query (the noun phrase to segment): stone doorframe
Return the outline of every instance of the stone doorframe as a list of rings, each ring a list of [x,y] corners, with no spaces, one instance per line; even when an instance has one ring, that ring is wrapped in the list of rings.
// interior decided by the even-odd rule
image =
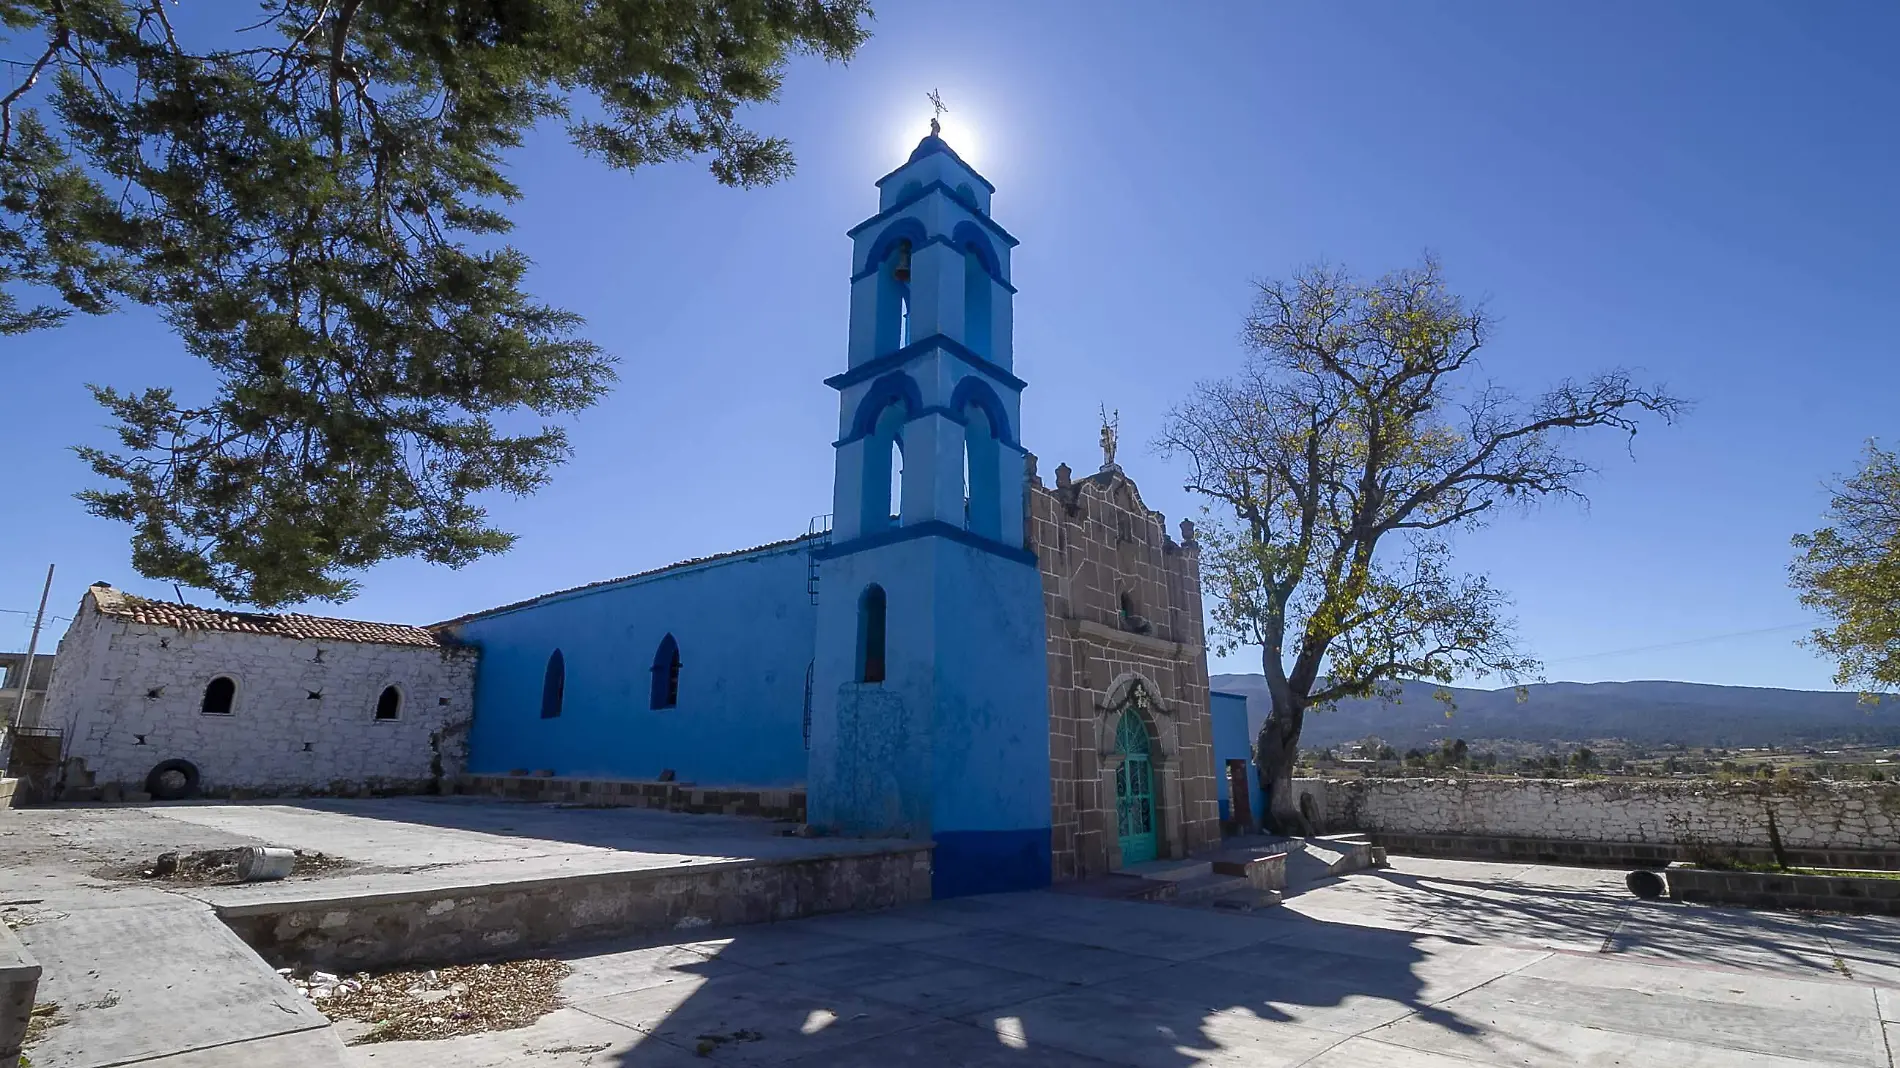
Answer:
[[[1105,832],[1116,827],[1116,778],[1124,759],[1118,750],[1117,739],[1122,716],[1135,714],[1149,740],[1154,781],[1157,859],[1178,859],[1186,856],[1182,830],[1183,799],[1181,794],[1178,738],[1179,726],[1176,714],[1158,700],[1153,682],[1136,672],[1126,672],[1116,678],[1095,710],[1098,762],[1101,777],[1100,788],[1104,804],[1104,834],[1109,870],[1121,869],[1120,835]]]

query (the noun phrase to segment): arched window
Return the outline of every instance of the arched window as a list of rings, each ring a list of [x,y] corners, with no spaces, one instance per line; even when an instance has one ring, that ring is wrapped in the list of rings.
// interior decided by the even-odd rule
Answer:
[[[973,246],[964,249],[964,343],[978,354],[987,358],[992,356],[993,284],[989,270],[981,254]]]
[[[863,446],[862,503],[860,526],[864,533],[876,533],[893,525],[893,518],[902,514],[904,463],[902,429],[909,416],[907,403],[893,398],[875,418]]]
[[[375,709],[375,719],[380,720],[394,720],[398,718],[401,705],[401,693],[398,687],[394,685],[389,685],[384,688],[378,698]]]
[[[209,715],[229,715],[233,713],[237,686],[236,681],[228,676],[217,676],[206,685],[201,704],[201,713]]]
[[[564,693],[564,656],[557,648],[549,657],[544,675],[541,709],[541,718],[547,719],[556,718],[561,715]]]
[[[651,670],[652,674],[650,708],[657,710],[676,707],[678,698],[681,664],[677,642],[669,632],[663,638],[656,652]]]
[[[858,681],[868,683],[882,683],[886,675],[886,594],[880,585],[870,584],[859,599]]]
[[[963,408],[966,482],[966,528],[972,532],[994,540],[1001,540],[1001,500],[999,450],[996,434],[987,411],[980,405],[972,403]]]
[[[907,345],[912,341],[911,316],[912,251],[921,245],[925,237],[922,227],[913,220],[901,220],[885,233],[871,254],[872,260],[866,264],[877,268],[874,349],[880,356]]]

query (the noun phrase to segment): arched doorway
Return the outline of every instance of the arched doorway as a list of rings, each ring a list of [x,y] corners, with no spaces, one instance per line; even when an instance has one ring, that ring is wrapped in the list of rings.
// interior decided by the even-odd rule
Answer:
[[[1117,750],[1121,758],[1115,771],[1116,785],[1117,827],[1122,867],[1153,860],[1157,857],[1157,843],[1152,755],[1148,735],[1135,709],[1129,708],[1121,715],[1117,735]]]

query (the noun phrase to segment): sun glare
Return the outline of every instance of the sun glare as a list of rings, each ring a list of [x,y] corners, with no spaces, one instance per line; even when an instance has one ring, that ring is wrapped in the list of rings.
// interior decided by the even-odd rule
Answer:
[[[981,171],[983,164],[983,139],[980,131],[968,116],[950,112],[941,117],[941,136],[967,164]],[[893,141],[894,156],[891,166],[900,165],[929,131],[930,111],[926,108],[914,114],[906,115],[900,123]]]

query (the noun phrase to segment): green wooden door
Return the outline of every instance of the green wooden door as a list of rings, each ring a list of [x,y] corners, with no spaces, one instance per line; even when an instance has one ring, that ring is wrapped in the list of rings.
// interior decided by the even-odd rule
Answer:
[[[1117,826],[1123,867],[1155,859],[1157,854],[1155,829],[1152,764],[1147,734],[1136,715],[1129,710],[1122,715],[1118,732],[1118,749],[1123,757],[1116,774]]]

